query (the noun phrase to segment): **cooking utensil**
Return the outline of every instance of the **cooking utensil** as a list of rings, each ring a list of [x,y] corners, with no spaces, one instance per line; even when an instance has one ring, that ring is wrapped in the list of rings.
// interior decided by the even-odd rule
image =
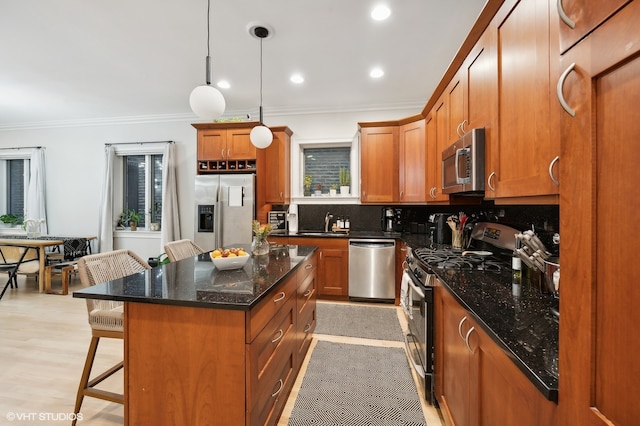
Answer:
[[[545,266],[544,274],[545,278],[545,285],[547,292],[555,294],[559,288],[559,275],[560,265],[558,257],[549,257],[548,259],[544,260]]]
[[[463,251],[461,255],[464,256],[468,254],[476,255],[481,256],[489,256],[493,255],[493,252],[480,250],[466,250],[468,251]]]

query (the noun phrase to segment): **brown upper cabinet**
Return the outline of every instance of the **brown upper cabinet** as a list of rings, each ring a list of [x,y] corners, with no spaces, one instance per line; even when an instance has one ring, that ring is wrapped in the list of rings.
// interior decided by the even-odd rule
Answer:
[[[433,129],[428,129],[433,131],[433,138],[428,139],[431,162],[430,166],[434,169],[435,172],[430,180],[433,184],[434,189],[431,194],[431,201],[436,202],[447,202],[450,197],[442,192],[442,152],[450,143],[450,133],[449,97],[450,91],[446,90],[440,97],[436,103],[432,111],[433,121]]]
[[[550,78],[550,6],[548,0],[529,0],[525,1],[507,0],[494,18],[487,31],[495,32],[497,64],[498,132],[492,132],[490,141],[491,147],[486,170],[487,178],[485,196],[500,202],[558,203],[558,163],[560,150],[559,129],[559,114],[551,114]]]
[[[398,159],[399,154],[398,143],[398,125],[385,125],[363,128],[361,123],[360,135],[361,155],[361,202],[377,204],[382,203],[394,203],[398,201],[399,164]]]
[[[256,149],[249,137],[251,130],[256,123],[198,123],[193,125],[197,130],[197,151],[198,173],[229,171],[242,171],[248,169],[255,169]]]
[[[290,140],[292,133],[290,129],[286,127],[271,127],[274,137],[270,146],[264,149],[264,167],[259,166],[259,179],[265,184],[265,203],[274,204],[287,204],[290,200]]]
[[[399,201],[403,203],[418,202],[425,202],[427,198],[427,181],[426,177],[427,159],[427,153],[425,137],[425,119],[420,119],[400,126],[399,131]]]
[[[560,52],[564,53],[622,7],[632,0],[600,0],[596,1],[576,0],[557,0],[558,15],[560,26]]]
[[[464,131],[465,126],[468,122],[467,118],[468,116],[465,106],[466,99],[465,92],[465,87],[464,70],[462,67],[448,85],[444,95],[446,99],[442,100],[446,103],[446,111],[448,115],[446,118],[447,126],[443,129],[445,133],[443,141],[444,143],[443,149],[450,145],[460,138]]]

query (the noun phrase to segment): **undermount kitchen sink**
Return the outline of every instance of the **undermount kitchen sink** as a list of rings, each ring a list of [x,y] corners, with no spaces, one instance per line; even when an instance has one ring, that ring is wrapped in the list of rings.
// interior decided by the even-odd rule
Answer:
[[[342,234],[337,233],[333,232],[315,231],[298,231],[296,235],[301,236],[345,236]]]

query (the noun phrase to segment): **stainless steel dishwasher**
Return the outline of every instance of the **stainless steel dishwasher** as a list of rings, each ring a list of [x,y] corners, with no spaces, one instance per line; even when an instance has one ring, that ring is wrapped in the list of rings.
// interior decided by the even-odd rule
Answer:
[[[381,301],[395,300],[395,241],[382,239],[349,239],[349,298],[354,300],[363,299],[375,299]]]

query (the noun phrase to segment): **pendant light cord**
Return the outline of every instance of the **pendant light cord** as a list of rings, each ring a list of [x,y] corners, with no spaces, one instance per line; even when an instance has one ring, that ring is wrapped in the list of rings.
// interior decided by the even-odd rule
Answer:
[[[262,126],[263,122],[262,104],[263,102],[263,38],[260,38],[260,109],[259,113],[260,123]]]
[[[206,69],[206,84],[209,85],[211,84],[211,68],[210,45],[210,0],[208,0],[207,15],[207,46]]]

